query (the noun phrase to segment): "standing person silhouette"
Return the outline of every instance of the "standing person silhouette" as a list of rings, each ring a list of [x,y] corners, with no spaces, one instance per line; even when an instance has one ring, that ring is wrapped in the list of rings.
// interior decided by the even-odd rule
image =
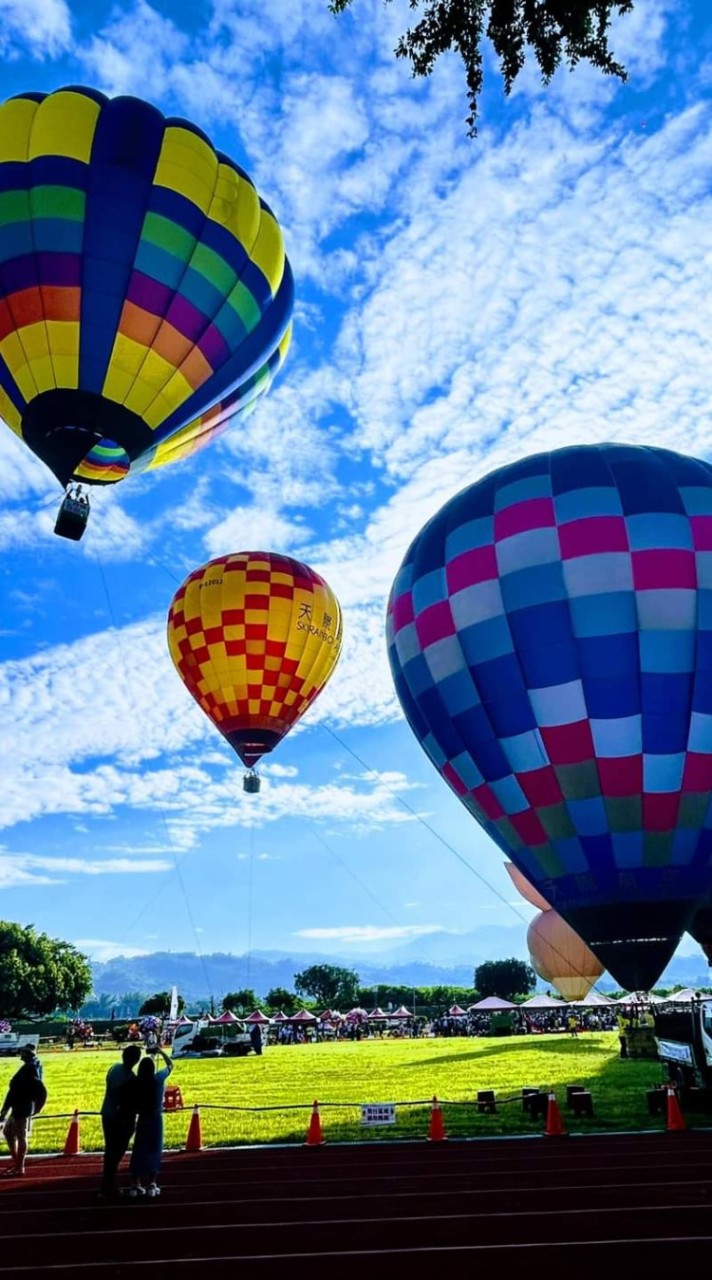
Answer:
[[[140,1064],[137,1073],[138,1099],[138,1118],[130,1165],[132,1183],[129,1194],[134,1197],[145,1195],[155,1198],[161,1194],[157,1182],[163,1151],[163,1106],[166,1081],[173,1068],[171,1060],[162,1049],[156,1048],[152,1053],[162,1056],[165,1066],[157,1071],[154,1057],[145,1057]]]
[[[105,1094],[101,1110],[101,1115],[104,1138],[104,1158],[100,1197],[104,1199],[116,1198],[119,1194],[117,1179],[119,1165],[127,1150],[136,1125],[137,1105],[137,1081],[134,1070],[141,1057],[141,1047],[132,1043],[123,1050],[121,1063],[116,1063],[107,1073]]]
[[[0,1123],[4,1122],[4,1134],[11,1156],[11,1165],[3,1174],[7,1177],[21,1177],[25,1175],[25,1164],[33,1115],[41,1109],[48,1095],[42,1081],[42,1069],[33,1045],[27,1045],[19,1051],[23,1064],[11,1079],[8,1091],[0,1113]]]

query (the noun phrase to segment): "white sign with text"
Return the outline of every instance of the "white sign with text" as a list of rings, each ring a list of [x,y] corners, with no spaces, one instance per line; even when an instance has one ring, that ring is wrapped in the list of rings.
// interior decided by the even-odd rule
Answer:
[[[365,1104],[361,1106],[361,1124],[370,1126],[396,1124],[396,1108],[395,1104]]]

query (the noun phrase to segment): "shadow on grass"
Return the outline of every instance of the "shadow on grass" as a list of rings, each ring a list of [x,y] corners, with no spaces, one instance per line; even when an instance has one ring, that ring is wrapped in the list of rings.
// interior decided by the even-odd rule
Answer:
[[[449,1062],[479,1061],[483,1059],[505,1054],[510,1055],[514,1049],[524,1055],[530,1053],[579,1058],[583,1055],[600,1056],[602,1051],[599,1043],[587,1043],[582,1039],[578,1039],[544,1040],[538,1037],[503,1037],[494,1044],[483,1044],[481,1038],[475,1042],[482,1047],[463,1053],[434,1053],[421,1061],[411,1061],[399,1065],[409,1070]]]

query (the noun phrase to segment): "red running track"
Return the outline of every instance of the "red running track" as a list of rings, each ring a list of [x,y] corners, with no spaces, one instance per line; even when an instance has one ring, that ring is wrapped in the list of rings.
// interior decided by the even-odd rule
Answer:
[[[416,1265],[456,1268],[499,1265],[506,1277],[521,1265],[563,1268],[576,1279],[599,1276],[604,1266],[614,1278],[647,1266],[649,1275],[668,1273],[672,1264],[709,1263],[712,1251],[712,1132],[591,1137],[329,1147],[304,1149],[252,1148],[168,1155],[164,1165],[162,1198],[154,1201],[98,1202],[98,1157],[31,1160],[25,1181],[8,1180],[0,1188],[0,1279],[77,1276],[77,1280],[155,1276],[233,1277],[240,1263],[255,1264],[261,1278],[286,1274],[372,1278]]]

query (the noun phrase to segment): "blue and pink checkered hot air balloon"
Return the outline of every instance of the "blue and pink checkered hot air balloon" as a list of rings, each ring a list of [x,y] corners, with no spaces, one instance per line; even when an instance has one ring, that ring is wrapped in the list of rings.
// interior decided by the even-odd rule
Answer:
[[[712,883],[712,466],[657,448],[599,445],[568,448],[528,458],[493,473],[449,501],[415,538],[395,579],[388,610],[389,657],[399,699],[411,727],[438,771],[493,839],[589,945],[624,989],[648,989],[659,976],[698,906],[708,899]]]

